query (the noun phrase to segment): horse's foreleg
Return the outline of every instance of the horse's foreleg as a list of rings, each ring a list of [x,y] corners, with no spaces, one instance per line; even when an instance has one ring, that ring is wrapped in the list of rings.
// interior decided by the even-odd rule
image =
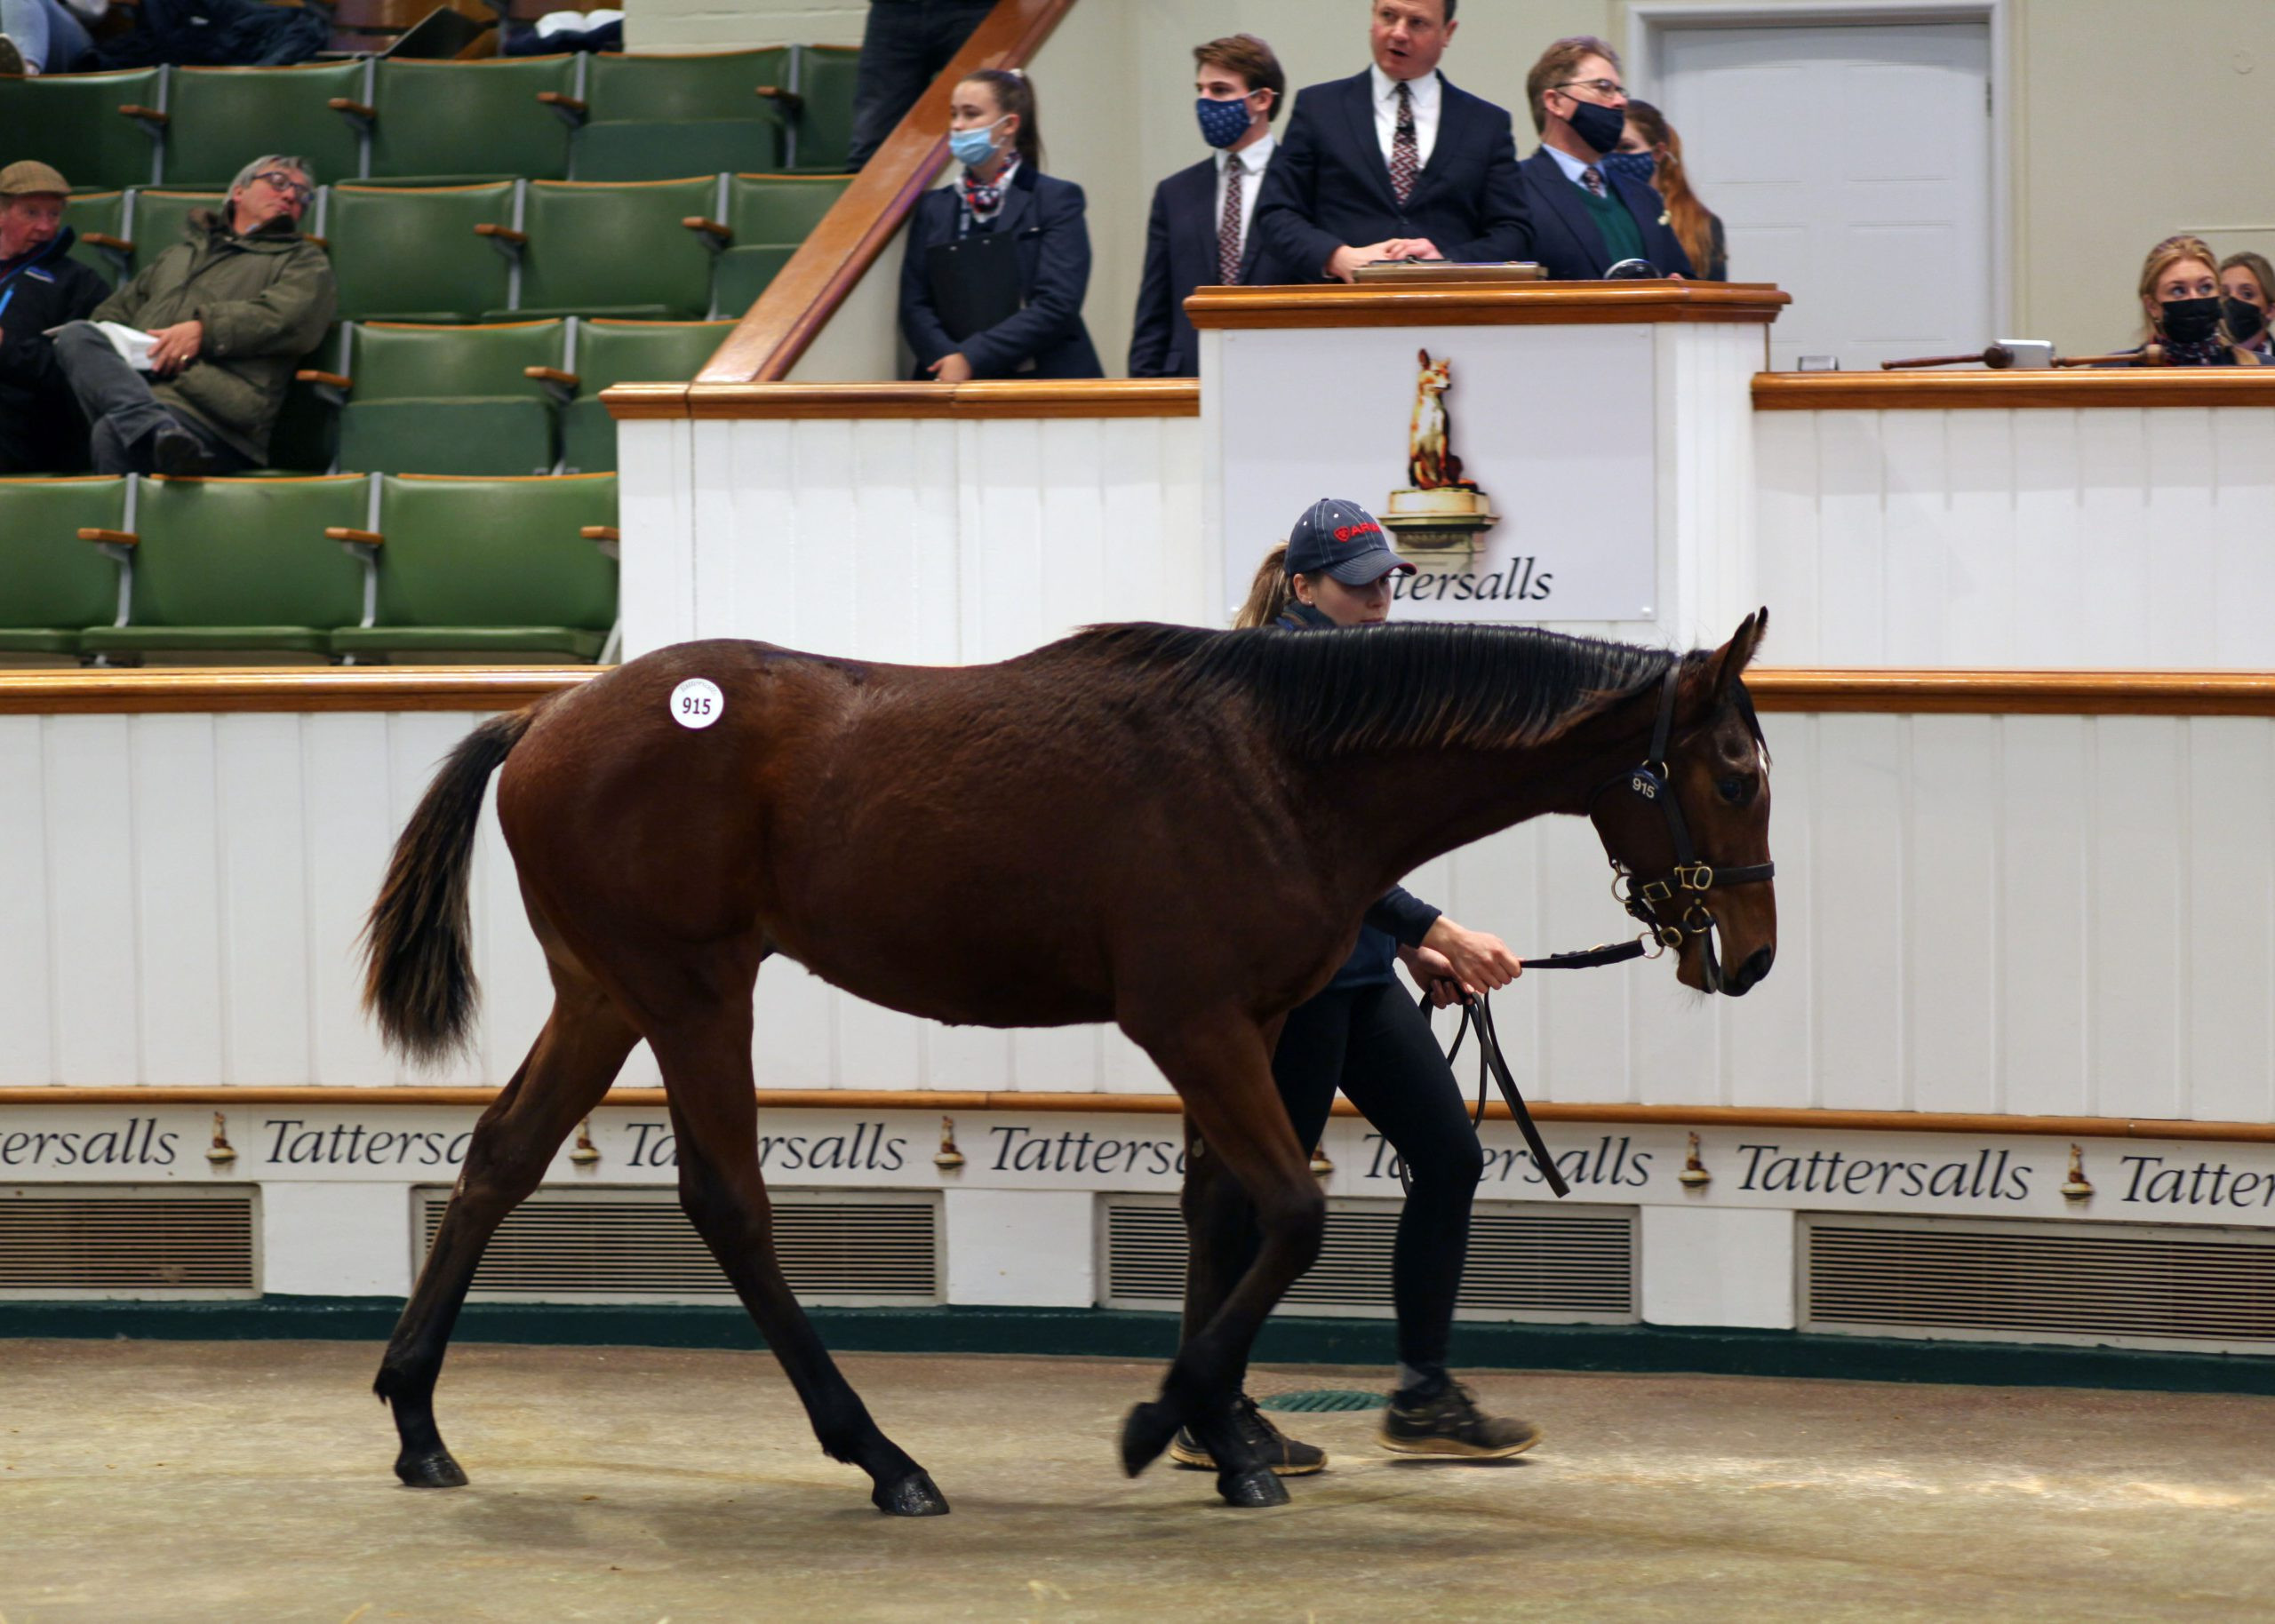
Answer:
[[[682,1204],[751,1315],[802,1402],[825,1453],[863,1469],[873,1479],[872,1502],[890,1516],[930,1516],[947,1513],[948,1503],[922,1468],[883,1434],[830,1356],[783,1277],[773,1242],[769,1199],[758,1162],[749,1007],[746,1002],[737,1019],[715,1018],[659,1033],[651,1039],[665,1074],[676,1137]]]
[[[1137,1406],[1124,1425],[1122,1447],[1125,1469],[1135,1476],[1163,1450],[1179,1426],[1188,1426],[1218,1463],[1218,1491],[1233,1505],[1269,1505],[1285,1502],[1286,1489],[1240,1438],[1229,1416],[1253,1338],[1287,1289],[1316,1260],[1324,1228],[1324,1200],[1273,1084],[1265,1036],[1242,1017],[1227,1018],[1139,1039],[1182,1097],[1191,1123],[1217,1166],[1204,1183],[1230,1173],[1254,1205],[1263,1242],[1253,1262],[1205,1325],[1193,1327],[1163,1382],[1159,1401]]]
[[[563,1140],[603,1096],[636,1039],[633,1030],[598,989],[567,982],[556,974],[556,1002],[547,1023],[513,1079],[480,1119],[469,1142],[465,1164],[432,1248],[387,1349],[373,1390],[391,1406],[401,1445],[395,1470],[403,1484],[424,1487],[459,1487],[467,1479],[440,1438],[433,1411],[433,1397],[449,1339],[484,1246],[506,1215],[537,1187]]]

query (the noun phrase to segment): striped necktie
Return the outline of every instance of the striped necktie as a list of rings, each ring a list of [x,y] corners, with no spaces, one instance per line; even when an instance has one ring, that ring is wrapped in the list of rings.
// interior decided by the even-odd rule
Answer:
[[[1590,164],[1584,171],[1581,178],[1585,187],[1592,195],[1600,199],[1607,195],[1604,176],[1598,167]]]
[[[1218,230],[1219,283],[1229,286],[1239,283],[1242,252],[1242,191],[1245,165],[1237,155],[1228,156],[1225,162],[1225,203]]]
[[[1395,199],[1402,209],[1410,198],[1420,166],[1410,89],[1407,82],[1400,81],[1396,88],[1398,107],[1389,165],[1390,179]]]

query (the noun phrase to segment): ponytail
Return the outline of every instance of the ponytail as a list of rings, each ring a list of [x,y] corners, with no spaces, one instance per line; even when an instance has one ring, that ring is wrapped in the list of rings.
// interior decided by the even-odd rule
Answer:
[[[1293,595],[1290,582],[1285,569],[1287,545],[1284,542],[1269,550],[1256,572],[1247,599],[1233,622],[1236,628],[1251,628],[1272,625],[1286,611]]]

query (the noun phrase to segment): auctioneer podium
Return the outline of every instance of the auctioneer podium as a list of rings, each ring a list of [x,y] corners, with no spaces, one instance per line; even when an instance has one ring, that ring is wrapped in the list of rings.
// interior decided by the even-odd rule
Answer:
[[[1397,582],[1400,617],[1530,623],[1646,642],[1712,645],[1755,605],[1751,382],[1766,363],[1768,327],[1789,297],[1769,285],[1665,282],[1220,288],[1199,291],[1185,306],[1201,336],[1204,511],[1209,555],[1221,560],[1225,612],[1241,601],[1258,561],[1306,504],[1323,494],[1346,498],[1377,514],[1418,572]]]

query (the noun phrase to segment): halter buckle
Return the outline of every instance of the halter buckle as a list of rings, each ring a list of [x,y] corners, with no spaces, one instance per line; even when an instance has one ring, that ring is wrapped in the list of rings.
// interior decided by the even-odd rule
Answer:
[[[1671,900],[1674,890],[1669,880],[1658,880],[1644,882],[1639,887],[1631,888],[1634,897],[1648,905]]]
[[[1672,871],[1674,880],[1683,889],[1702,894],[1710,889],[1714,883],[1714,870],[1705,863],[1701,862],[1687,866],[1677,863]]]
[[[1652,932],[1663,953],[1666,949],[1680,947],[1684,940],[1684,933],[1681,927],[1654,923]],[[1654,959],[1660,954],[1653,954]]]

